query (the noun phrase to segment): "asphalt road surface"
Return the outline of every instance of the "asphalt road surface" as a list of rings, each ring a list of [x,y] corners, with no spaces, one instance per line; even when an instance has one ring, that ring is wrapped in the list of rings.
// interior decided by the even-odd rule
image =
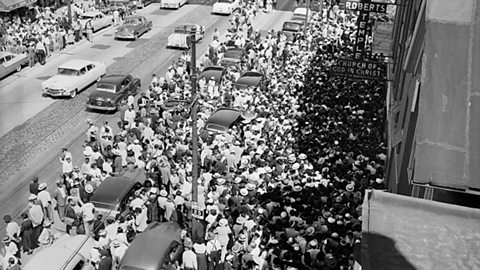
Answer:
[[[47,65],[23,71],[19,74],[0,82],[0,125],[10,118],[20,126],[15,128],[17,133],[9,133],[0,139],[0,214],[9,214],[16,218],[23,212],[27,204],[29,182],[34,176],[38,176],[41,182],[47,183],[50,191],[54,189],[54,183],[61,172],[61,165],[58,158],[62,147],[66,147],[72,152],[74,165],[81,165],[83,156],[82,152],[87,126],[84,120],[92,118],[99,127],[104,121],[108,121],[113,128],[119,120],[119,113],[104,114],[85,111],[85,101],[92,88],[87,89],[72,99],[53,99],[41,97],[40,82],[53,75],[58,65],[71,58],[79,58],[107,62],[107,74],[124,74],[129,73],[142,80],[142,91],[148,86],[153,72],[163,77],[169,65],[181,56],[181,51],[166,49],[166,41],[174,26],[181,23],[193,22],[205,26],[205,38],[197,44],[197,55],[201,56],[208,48],[215,28],[224,34],[229,26],[229,16],[210,15],[212,1],[208,1],[203,5],[187,5],[177,10],[159,10],[156,3],[138,12],[153,20],[154,29],[135,41],[113,41],[114,28],[109,28],[101,31],[95,35],[93,43],[83,43],[50,58]],[[291,18],[291,12],[294,8],[294,1],[278,0],[277,10],[267,14],[260,11],[254,21],[254,28],[264,32],[273,29],[277,31],[281,29],[282,23]],[[0,234],[4,234],[5,227],[2,223]],[[57,230],[63,227],[56,222]]]

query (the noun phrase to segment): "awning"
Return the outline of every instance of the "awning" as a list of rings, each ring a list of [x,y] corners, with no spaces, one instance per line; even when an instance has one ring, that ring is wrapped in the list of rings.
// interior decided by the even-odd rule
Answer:
[[[35,1],[37,0],[0,0],[0,12],[9,12],[22,7],[29,6],[37,2]]]
[[[480,269],[480,210],[409,197],[380,191],[368,191],[365,197],[362,210],[362,251],[361,262],[363,270],[374,270],[447,269]]]
[[[480,75],[480,24],[480,0],[467,0],[461,1],[443,0],[427,1],[425,29],[425,41],[421,87],[420,91],[418,119],[416,130],[415,172],[414,183],[428,183],[432,185],[460,189],[480,188],[480,141]]]

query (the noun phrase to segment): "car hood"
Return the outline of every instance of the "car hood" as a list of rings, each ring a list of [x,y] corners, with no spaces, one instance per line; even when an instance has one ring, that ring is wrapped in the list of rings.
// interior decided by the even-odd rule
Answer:
[[[138,27],[135,25],[123,25],[117,28],[118,33],[119,32],[124,31],[126,31],[130,32],[136,29]]]
[[[110,92],[99,90],[95,90],[90,94],[89,99],[94,100],[102,100],[113,99],[115,96],[115,94]]]
[[[212,6],[215,8],[226,8],[231,6],[233,4],[229,3],[216,3]]]
[[[57,89],[62,88],[68,88],[75,84],[77,82],[78,78],[75,77],[77,76],[59,75],[55,75],[49,79],[44,82],[43,81],[43,86],[46,87]]]

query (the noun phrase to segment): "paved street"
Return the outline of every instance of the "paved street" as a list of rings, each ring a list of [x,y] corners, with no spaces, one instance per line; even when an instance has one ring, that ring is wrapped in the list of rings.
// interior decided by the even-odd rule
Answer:
[[[116,74],[129,73],[142,79],[143,89],[149,84],[152,72],[163,76],[171,62],[180,56],[181,51],[165,49],[166,40],[176,23],[195,22],[206,27],[205,38],[197,46],[198,55],[207,50],[214,28],[224,33],[229,25],[229,17],[210,15],[211,5],[186,5],[177,11],[161,10],[154,4],[141,12],[154,21],[154,29],[134,42],[113,40],[113,28],[100,31],[94,38],[94,43],[83,43],[50,58],[47,65],[26,70],[1,82],[0,99],[7,104],[0,105],[0,121],[2,129],[7,131],[9,125],[20,125],[0,139],[0,200],[2,213],[18,216],[26,206],[28,185],[31,178],[37,174],[42,182],[48,183],[50,189],[60,173],[61,167],[58,156],[62,147],[67,147],[72,152],[75,165],[80,163],[81,154],[86,128],[85,119],[92,118],[99,127],[104,120],[109,121],[112,127],[119,121],[118,114],[109,114],[105,115],[85,111],[85,101],[92,88],[86,90],[72,100],[66,99],[57,100],[40,97],[40,82],[54,74],[56,66],[73,56],[77,58],[89,59],[108,63],[108,74]],[[274,11],[269,14],[260,12],[254,22],[254,28],[266,31],[271,29],[280,30],[282,23],[290,17],[293,9],[293,2],[285,0],[278,3],[280,9],[289,11]]]

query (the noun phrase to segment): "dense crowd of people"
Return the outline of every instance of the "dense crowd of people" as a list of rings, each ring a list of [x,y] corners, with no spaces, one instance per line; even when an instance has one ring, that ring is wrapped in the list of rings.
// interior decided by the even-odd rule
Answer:
[[[143,232],[151,222],[177,222],[182,229],[184,252],[180,261],[165,261],[165,269],[249,269],[349,269],[354,263],[353,250],[361,241],[361,206],[365,188],[384,188],[385,147],[383,142],[384,84],[374,81],[352,81],[330,75],[327,70],[338,58],[351,55],[354,32],[351,27],[356,17],[339,12],[332,14],[326,1],[325,14],[315,14],[306,33],[298,33],[292,41],[280,32],[270,31],[264,35],[252,28],[252,20],[259,9],[256,3],[247,3],[232,21],[231,31],[222,38],[216,33],[208,51],[201,59],[199,67],[190,67],[190,54],[186,52],[170,66],[165,77],[153,75],[150,87],[137,100],[131,95],[121,107],[118,128],[106,122],[98,128],[92,120],[87,120],[86,144],[80,166],[75,166],[72,155],[66,148],[61,155],[62,175],[53,194],[46,191],[46,184],[34,179],[30,187],[29,208],[20,226],[9,216],[4,217],[7,227],[3,265],[6,270],[19,261],[21,251],[28,253],[53,241],[54,236],[50,228],[55,210],[70,234],[92,234],[95,240],[89,263],[102,270],[116,268],[136,235]],[[190,70],[196,68],[200,72],[206,67],[220,64],[224,53],[230,47],[244,48],[245,54],[240,64],[228,67],[220,84],[213,78],[200,77],[198,85],[199,178],[193,183],[193,169],[190,107],[177,100],[192,100]],[[127,216],[105,217],[97,213],[90,199],[105,178],[120,175],[124,176],[135,175],[142,184],[129,199]],[[224,133],[209,133],[204,131],[207,119],[220,107],[231,107],[241,110],[243,120]],[[247,70],[261,71],[266,77],[264,85],[242,88],[235,87],[234,81]],[[204,209],[203,230],[192,232],[192,186],[198,184],[198,208]]]

